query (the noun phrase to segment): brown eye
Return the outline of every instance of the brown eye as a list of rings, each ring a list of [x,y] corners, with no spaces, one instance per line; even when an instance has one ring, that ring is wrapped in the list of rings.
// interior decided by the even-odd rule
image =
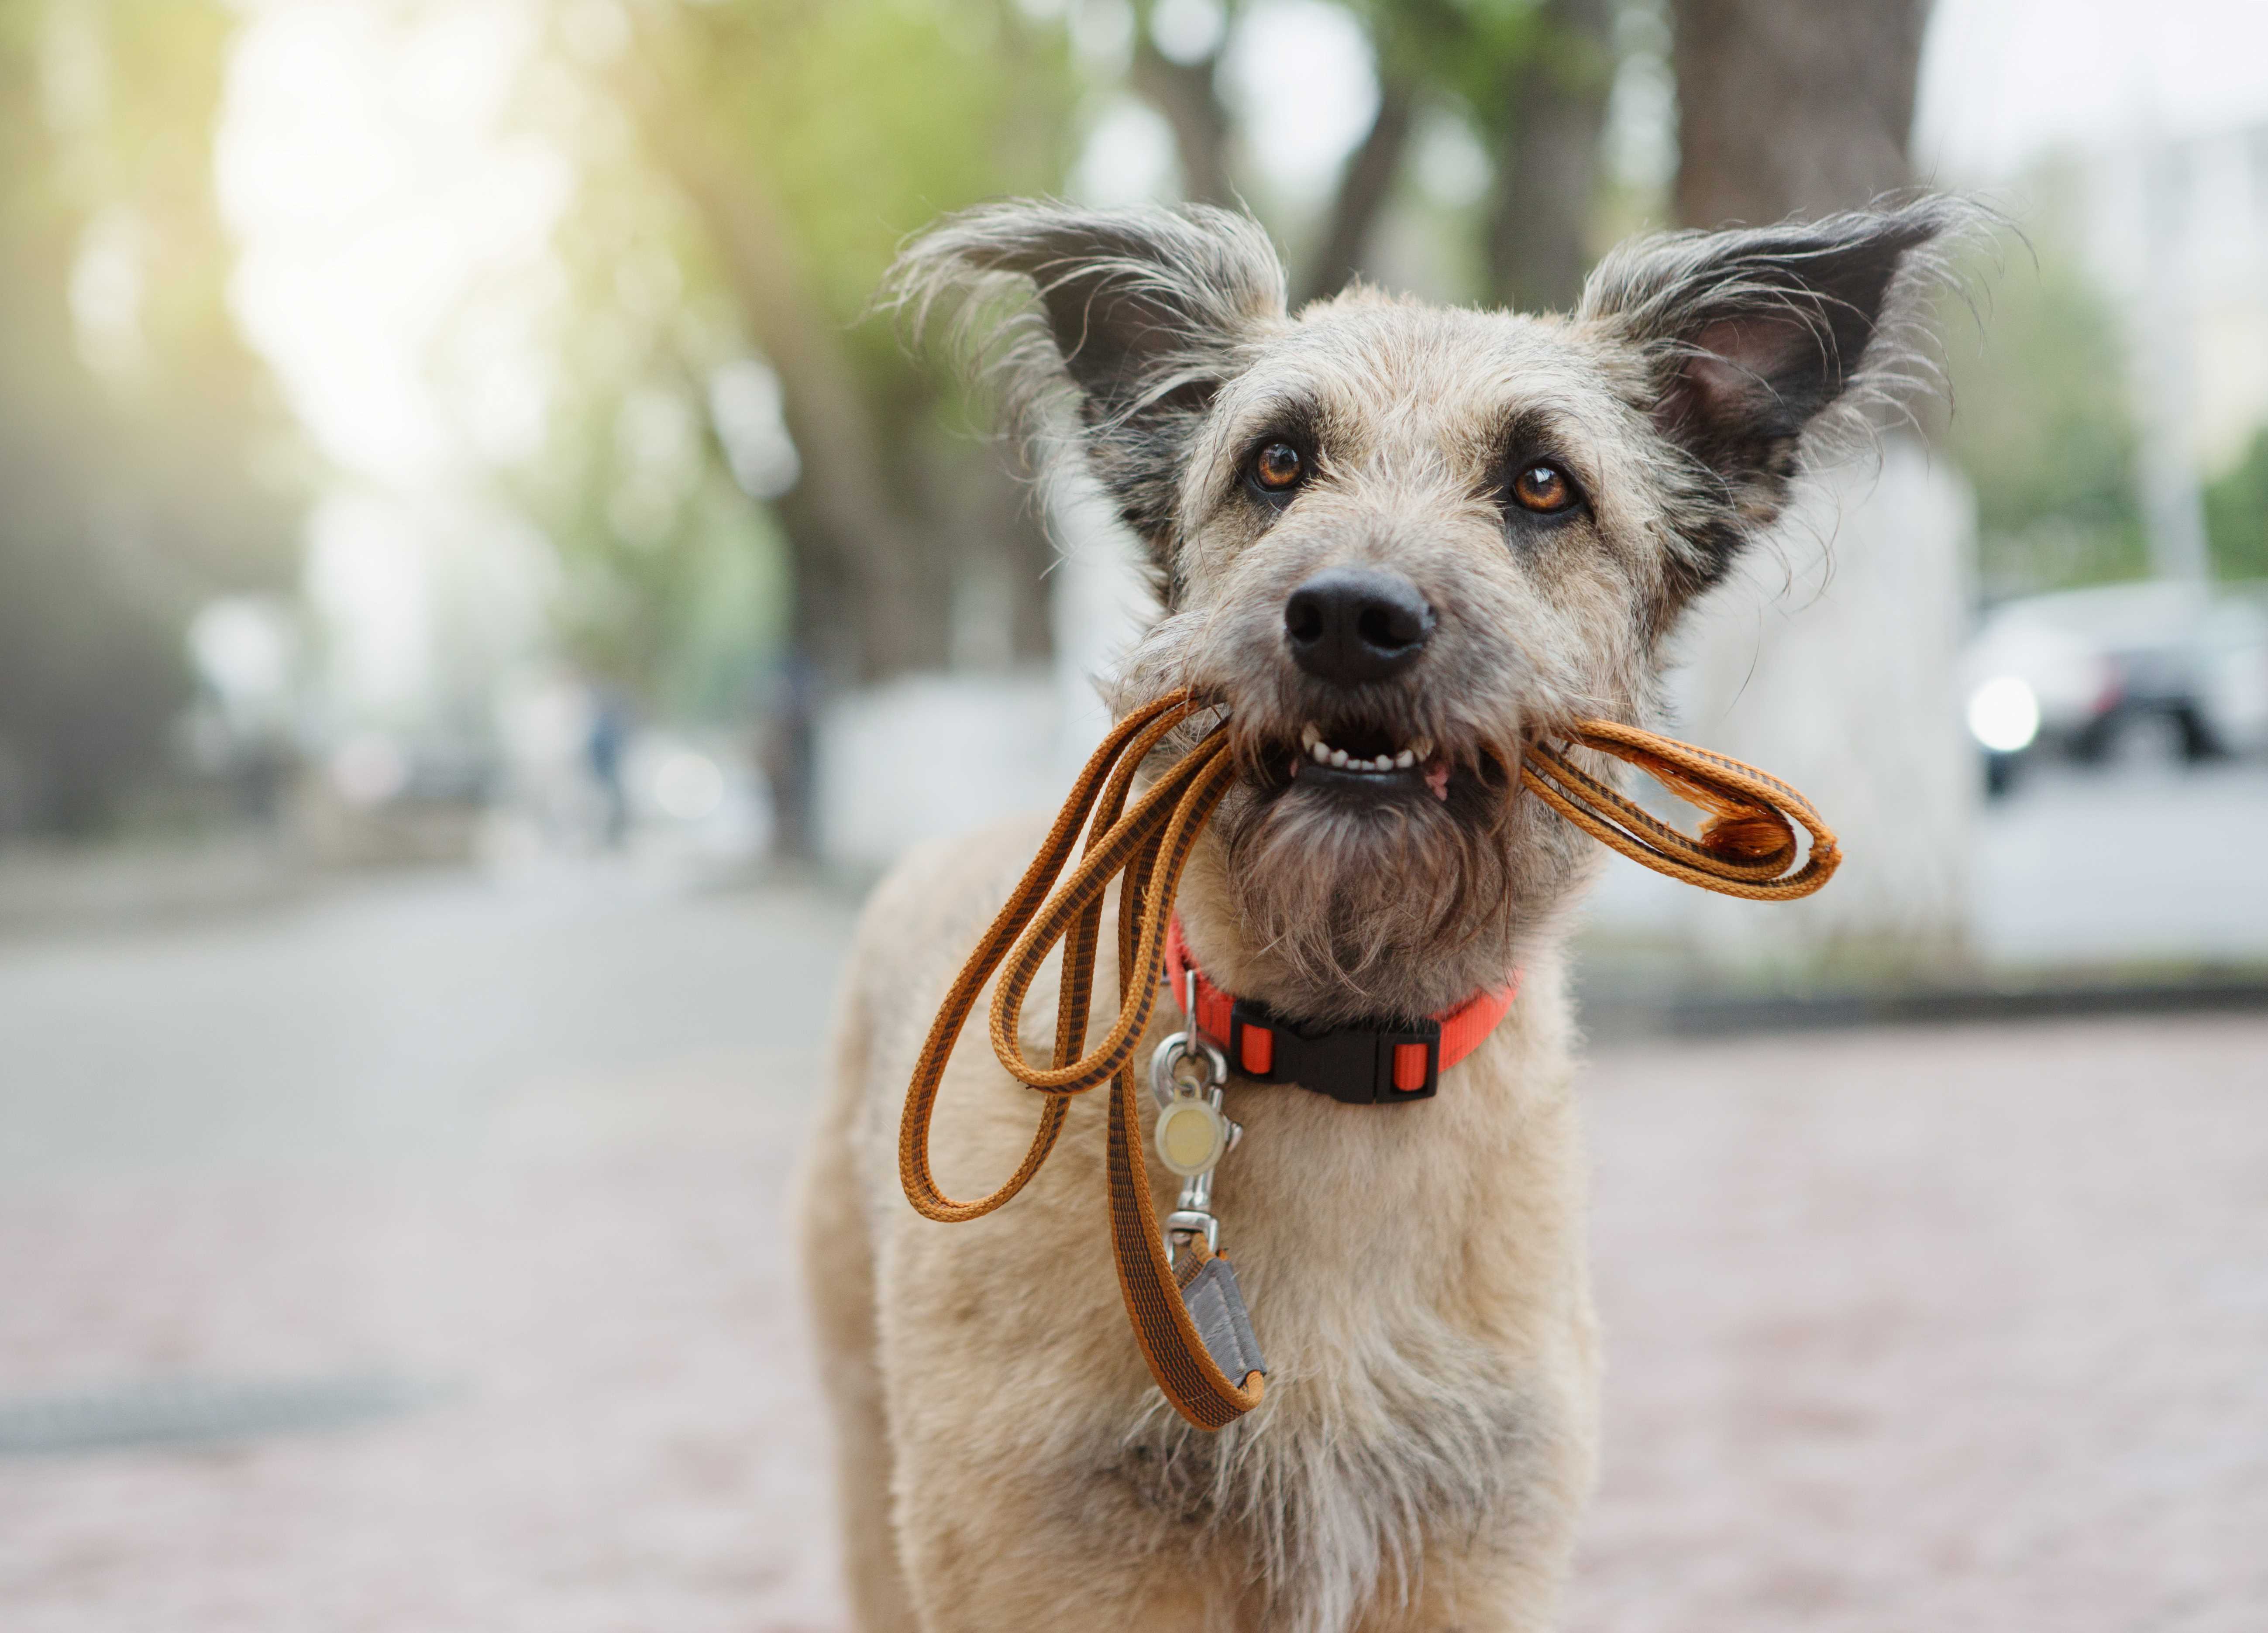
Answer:
[[[1572,483],[1561,469],[1549,463],[1535,463],[1520,472],[1513,485],[1513,497],[1524,509],[1541,514],[1565,510],[1574,501],[1575,492]]]
[[[1283,492],[1296,484],[1304,474],[1304,463],[1298,451],[1286,443],[1276,442],[1263,446],[1254,458],[1251,468],[1253,479],[1263,489],[1274,492]]]

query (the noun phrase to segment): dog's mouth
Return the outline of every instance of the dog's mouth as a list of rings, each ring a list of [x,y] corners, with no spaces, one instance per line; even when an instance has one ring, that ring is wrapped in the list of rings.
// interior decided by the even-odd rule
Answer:
[[[1414,799],[1447,804],[1465,783],[1493,783],[1491,759],[1455,754],[1426,734],[1403,735],[1391,728],[1368,722],[1308,720],[1296,731],[1274,740],[1257,757],[1258,782],[1264,795],[1279,796],[1296,787],[1312,789],[1332,797],[1371,800]]]
[[[1319,722],[1305,723],[1286,769],[1286,782],[1306,776],[1321,784],[1381,792],[1429,792],[1435,799],[1447,800],[1451,766],[1429,735],[1398,740],[1380,728],[1344,724],[1332,725],[1328,732]]]

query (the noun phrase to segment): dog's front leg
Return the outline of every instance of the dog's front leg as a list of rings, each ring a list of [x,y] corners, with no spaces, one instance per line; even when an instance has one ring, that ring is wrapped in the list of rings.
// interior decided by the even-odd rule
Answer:
[[[881,1344],[888,1392],[899,1556],[924,1633],[1096,1633],[1121,1628],[1225,1633],[1252,1625],[1235,1602],[1250,1561],[1223,1548],[1202,1514],[1162,1512],[1129,1460],[1129,1431],[1162,1405],[1129,1334],[1104,1227],[1101,1098],[1075,1100],[1053,1159],[1009,1209],[947,1229],[905,1210],[892,1216],[881,1269]],[[976,1051],[964,1051],[949,1071],[936,1150],[941,1175],[964,1187],[1010,1168],[1028,1135],[1033,1098]]]

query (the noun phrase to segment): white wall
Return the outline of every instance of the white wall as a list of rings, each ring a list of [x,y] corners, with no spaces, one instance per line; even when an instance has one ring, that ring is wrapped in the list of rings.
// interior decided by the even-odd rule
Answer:
[[[881,866],[922,839],[976,828],[1017,812],[1052,810],[1111,723],[1094,681],[1109,672],[1138,633],[1150,601],[1124,534],[1089,496],[1068,489],[1050,508],[1060,554],[1050,580],[1055,665],[1000,673],[932,673],[908,677],[840,698],[823,714],[819,729],[816,805],[821,851],[829,860],[857,867]]]
[[[1912,968],[1960,952],[1968,941],[1969,861],[1982,788],[1977,754],[1962,727],[1956,664],[1971,602],[1975,507],[1964,482],[1915,438],[1888,437],[1879,465],[1867,458],[1809,479],[1793,512],[1731,579],[1697,606],[1678,644],[1684,660],[1674,679],[1675,732],[1763,768],[1806,792],[1840,837],[1846,860],[1821,894],[1793,904],[1751,904],[1675,884],[1617,859],[1602,881],[1591,921],[1611,933],[1652,932],[1685,941],[1727,974],[1807,967],[1830,951]]]

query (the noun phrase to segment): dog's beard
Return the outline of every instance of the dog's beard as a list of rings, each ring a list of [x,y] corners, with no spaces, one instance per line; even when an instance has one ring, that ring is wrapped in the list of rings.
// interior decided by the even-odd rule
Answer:
[[[1230,886],[1248,945],[1275,968],[1278,1005],[1291,1004],[1297,1019],[1329,1024],[1361,1018],[1421,1016],[1503,979],[1516,914],[1508,801],[1493,786],[1461,780],[1449,801],[1404,798],[1372,802],[1309,796],[1295,786],[1278,798],[1224,813],[1223,838]]]

